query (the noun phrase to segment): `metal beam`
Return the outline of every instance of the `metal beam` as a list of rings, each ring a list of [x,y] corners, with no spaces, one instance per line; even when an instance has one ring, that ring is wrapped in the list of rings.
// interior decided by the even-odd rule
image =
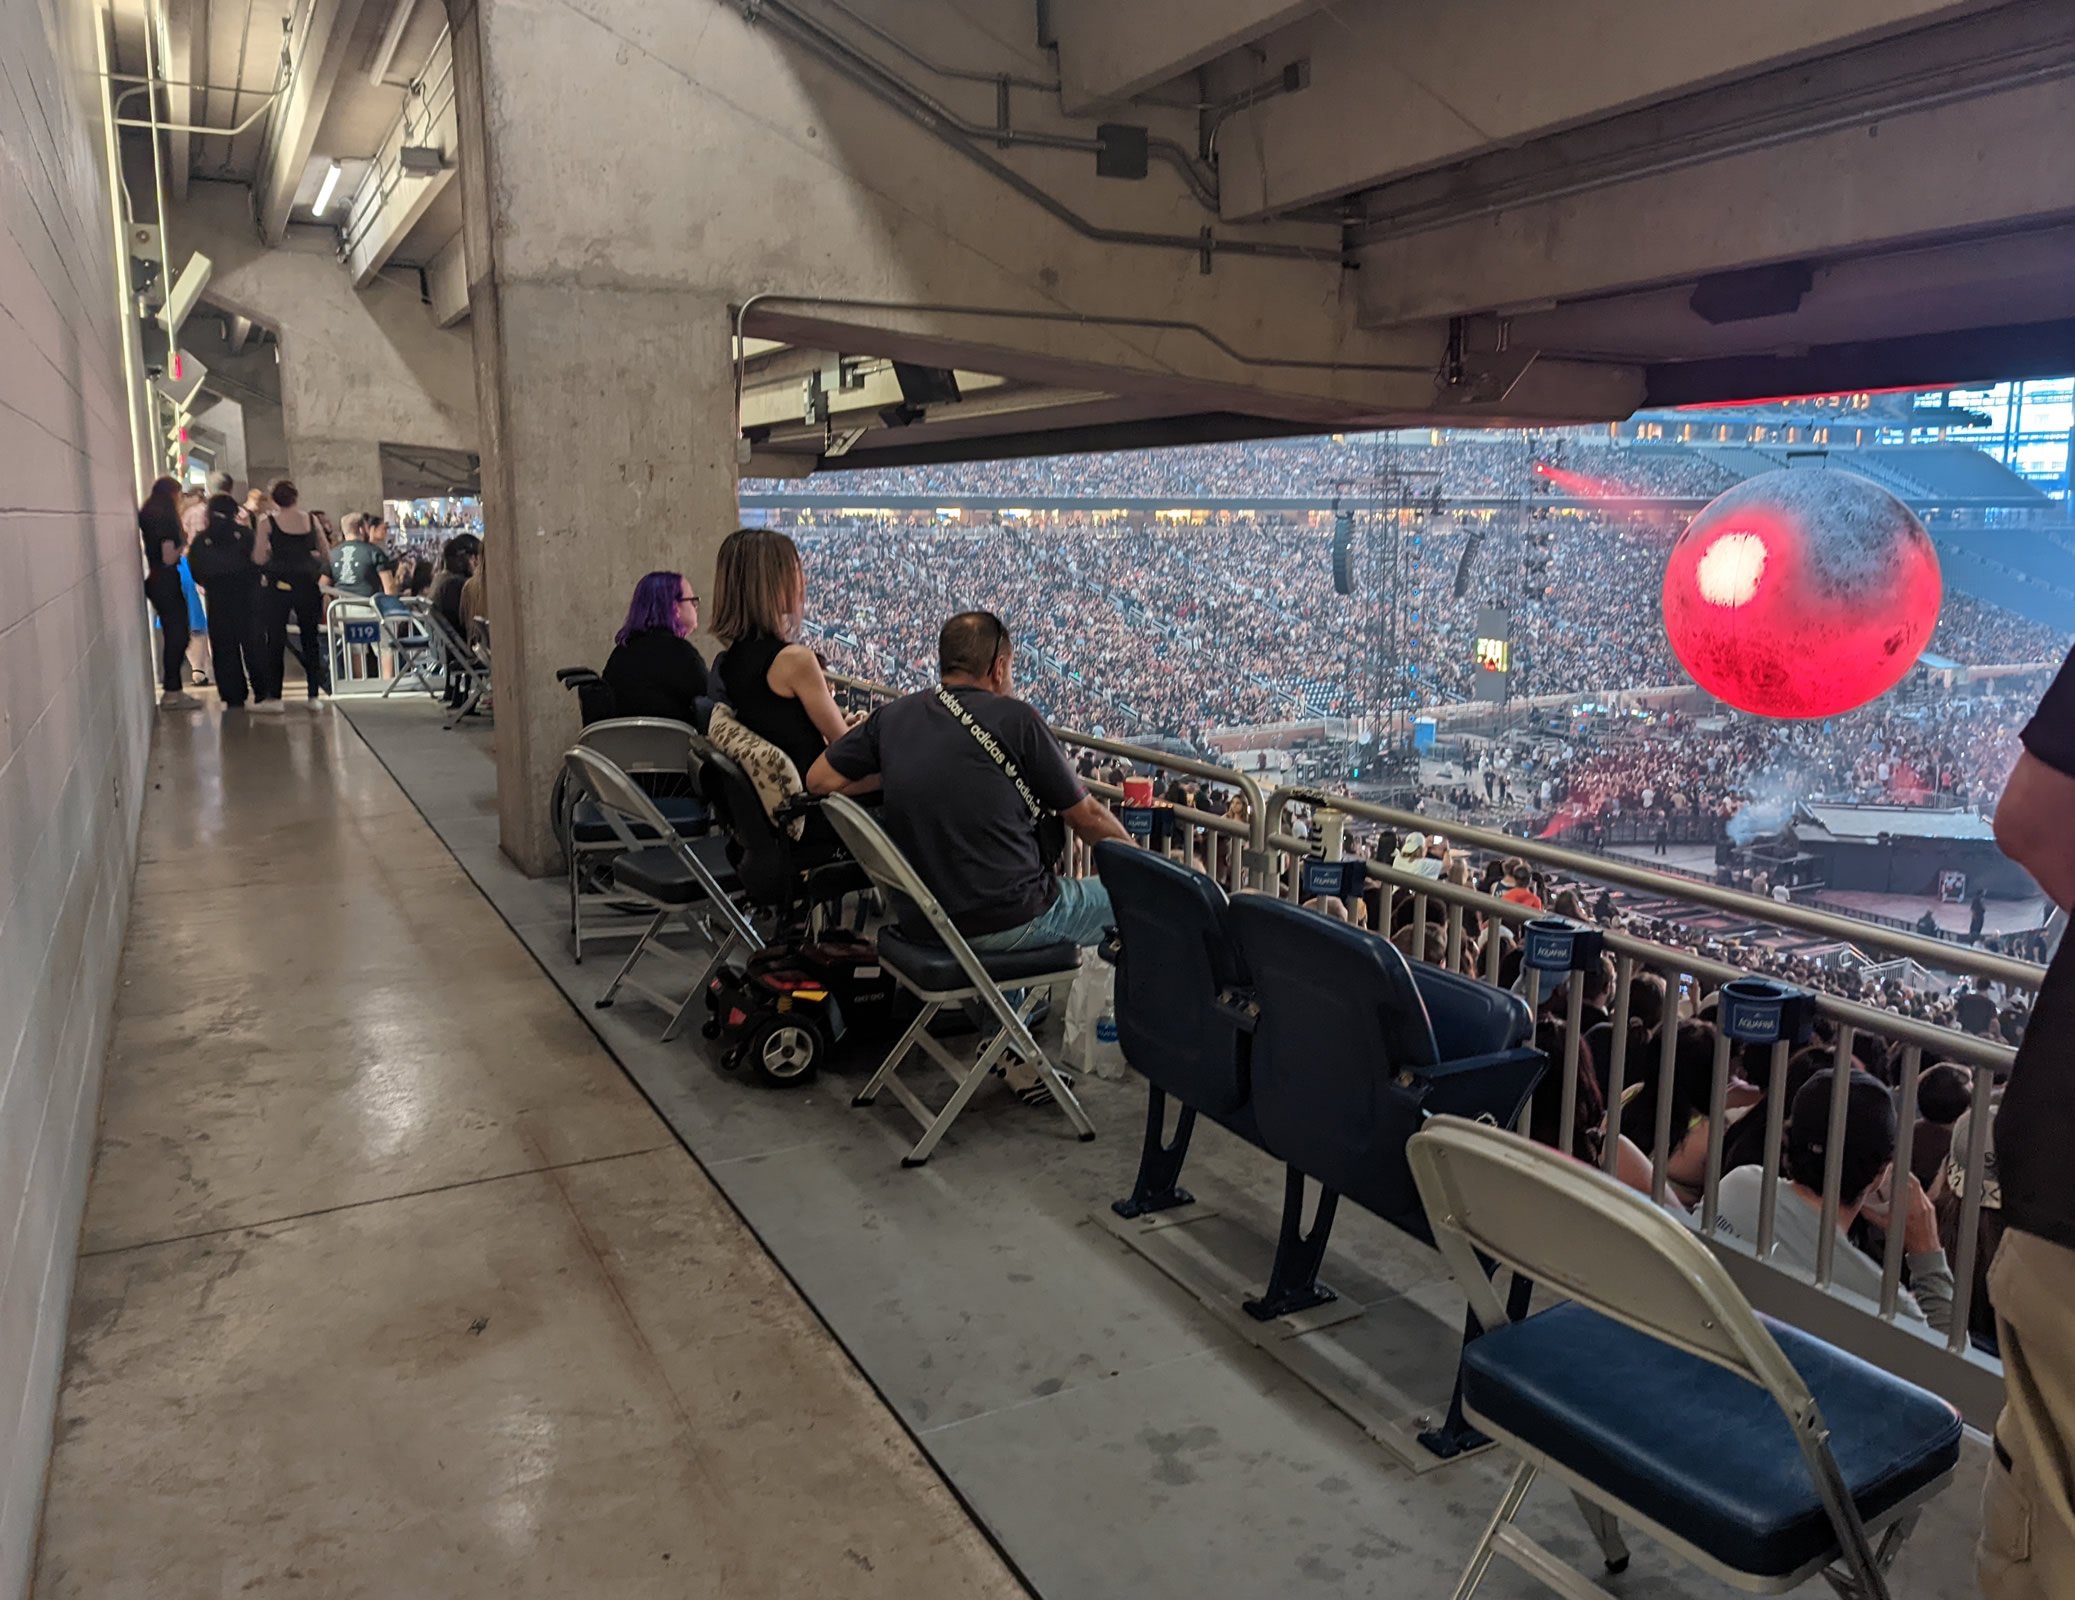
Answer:
[[[255,187],[256,213],[262,238],[271,245],[282,241],[292,206],[345,59],[345,55],[365,0],[312,0],[288,46],[292,65],[289,85],[270,113],[263,158]]]

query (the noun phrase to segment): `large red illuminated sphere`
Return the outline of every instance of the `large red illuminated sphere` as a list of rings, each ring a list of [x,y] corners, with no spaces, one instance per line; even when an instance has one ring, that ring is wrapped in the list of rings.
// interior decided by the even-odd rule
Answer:
[[[1943,586],[1933,543],[1910,509],[1880,486],[1836,468],[1767,472],[1724,493],[1697,515],[1671,551],[1663,583],[1663,616],[1670,645],[1697,685],[1744,711],[1780,718],[1818,718],[1852,710],[1898,684],[1933,635]]]

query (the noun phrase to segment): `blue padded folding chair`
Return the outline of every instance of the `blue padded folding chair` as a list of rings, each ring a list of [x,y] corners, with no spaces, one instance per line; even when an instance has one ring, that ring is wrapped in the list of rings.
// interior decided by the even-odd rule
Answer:
[[[613,862],[614,890],[651,913],[623,965],[593,1004],[597,1009],[611,1006],[621,986],[631,988],[671,1015],[661,1039],[674,1038],[694,1001],[704,996],[709,979],[738,945],[747,952],[761,948],[761,938],[733,896],[740,887],[718,836],[686,837],[659,810],[656,802],[624,771],[593,749],[580,744],[564,754],[575,795],[594,804],[623,849]],[[694,965],[678,952],[654,942],[672,920],[712,944],[713,954],[681,997],[659,990],[634,972],[643,956],[688,969]]]
[[[1848,1600],[1888,1600],[1885,1573],[1924,1503],[1948,1482],[1958,1461],[1961,1421],[1943,1400],[1815,1338],[1757,1316],[1708,1246],[1680,1222],[1606,1175],[1501,1128],[1441,1116],[1411,1140],[1411,1166],[1444,1255],[1487,1332],[1464,1351],[1464,1399],[1469,1416],[1521,1462],[1472,1555],[1454,1597],[1467,1600],[1500,1555],[1570,1600],[1604,1600],[1604,1592],[1513,1524],[1530,1484],[1544,1472],[1571,1488],[1614,1570],[1627,1562],[1616,1519],[1628,1520],[1714,1576],[1750,1593],[1782,1593],[1819,1573]],[[1570,1297],[1566,1303],[1510,1323],[1491,1288],[1481,1256]]]
[[[1070,984],[1078,973],[1078,949],[1064,942],[1007,952],[974,952],[910,863],[869,812],[845,796],[834,795],[821,804],[850,855],[894,905],[907,905],[932,936],[916,939],[890,923],[877,936],[881,962],[889,974],[921,1003],[920,1011],[852,1104],[871,1106],[882,1089],[888,1091],[924,1130],[901,1163],[907,1168],[922,1165],[1000,1059],[1012,1050],[1033,1070],[1082,1141],[1095,1138],[1095,1129],[1069,1084],[1031,1032],[1029,1022],[1041,998]],[[928,1031],[941,1009],[954,1005],[973,1013],[980,1037],[973,1060],[959,1062]],[[929,1107],[897,1073],[917,1050],[934,1059],[955,1085],[941,1109]],[[1021,1004],[1012,1003],[1006,990],[1024,989]]]
[[[709,809],[696,792],[691,727],[668,718],[632,717],[590,722],[577,736],[576,747],[592,750],[633,779],[676,833],[693,838],[709,832]],[[613,909],[631,903],[607,882],[612,861],[628,847],[596,798],[587,795],[566,766],[553,801],[557,834],[563,840],[574,960],[582,962],[586,940],[636,935],[640,927]],[[635,829],[644,844],[654,842],[641,828]]]

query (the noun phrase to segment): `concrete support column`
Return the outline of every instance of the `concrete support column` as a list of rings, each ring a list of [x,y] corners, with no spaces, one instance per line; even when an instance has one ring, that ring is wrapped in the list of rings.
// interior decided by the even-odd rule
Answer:
[[[554,677],[563,665],[602,666],[637,579],[650,570],[680,570],[703,597],[711,593],[714,553],[736,520],[730,314],[725,297],[692,289],[594,286],[577,273],[513,275],[504,256],[505,227],[491,224],[508,180],[497,166],[501,123],[556,116],[561,95],[552,78],[516,75],[483,94],[481,27],[490,4],[454,8],[455,49],[462,110],[464,217],[472,279],[469,295],[483,435],[487,583],[493,648],[501,845],[521,869],[538,876],[557,865],[548,801],[563,755],[580,726],[574,698]]]

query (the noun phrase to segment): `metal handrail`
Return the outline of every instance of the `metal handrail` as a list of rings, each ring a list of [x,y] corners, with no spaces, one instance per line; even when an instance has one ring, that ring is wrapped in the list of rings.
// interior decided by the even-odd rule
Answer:
[[[1912,957],[1926,964],[2037,990],[2046,971],[2038,965],[1904,931],[1890,931],[1862,921],[1696,880],[1679,885],[1679,898],[1776,926],[1846,941]],[[1479,849],[1557,868],[1574,876],[1631,888],[1662,890],[1662,876],[1650,868],[1463,824],[1448,824],[1446,837]],[[1271,833],[1280,833],[1289,805],[1298,802],[1397,828],[1434,832],[1436,819],[1418,813],[1378,805],[1300,785],[1280,787],[1270,796]]]

